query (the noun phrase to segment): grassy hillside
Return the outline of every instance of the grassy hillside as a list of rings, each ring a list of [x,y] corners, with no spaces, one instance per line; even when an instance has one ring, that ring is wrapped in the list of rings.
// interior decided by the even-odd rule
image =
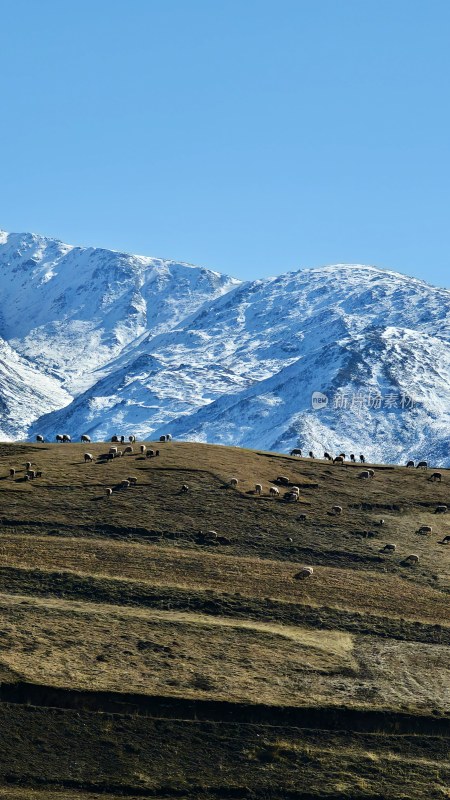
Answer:
[[[431,472],[374,464],[375,477],[369,481],[360,479],[361,467],[201,444],[164,443],[159,457],[145,458],[134,444],[134,453],[105,461],[109,445],[0,445],[0,797],[22,800],[86,800],[119,798],[450,798],[450,543],[450,514],[435,514],[437,505],[450,503],[450,472],[442,471],[442,483],[429,480]],[[300,488],[299,503],[289,503],[268,493],[280,474]],[[25,481],[26,461],[43,476]],[[298,580],[297,573],[305,565],[314,567],[312,576]],[[137,479],[136,486],[120,487],[129,476]],[[396,544],[395,552],[383,552],[385,543]],[[431,534],[418,533],[422,525],[432,526]],[[263,485],[263,495],[254,493],[257,482]],[[418,564],[407,561],[410,554],[419,556]],[[86,449],[95,461],[84,463]]]

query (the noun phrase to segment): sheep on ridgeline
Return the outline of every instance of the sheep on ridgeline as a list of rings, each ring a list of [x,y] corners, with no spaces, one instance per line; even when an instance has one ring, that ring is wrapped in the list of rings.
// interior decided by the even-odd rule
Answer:
[[[407,468],[413,468],[415,467],[415,463],[414,460],[409,460],[406,465]]]
[[[70,435],[64,433],[62,441],[66,443],[71,443],[71,439]]]
[[[129,488],[130,484],[130,481],[127,479],[123,480],[122,479],[120,486],[125,489],[125,488]]]
[[[88,453],[84,453],[84,461],[85,463],[94,461],[94,458],[92,454]]]
[[[127,479],[130,485],[137,485],[137,481],[138,481],[137,477],[132,476],[128,476],[128,478]]]
[[[145,453],[147,449],[145,445],[141,444],[143,445],[140,445],[140,450],[141,454],[144,454]]]
[[[263,489],[262,485],[258,483],[258,484],[255,485],[255,494],[261,495],[263,490]]]
[[[182,492],[180,493],[188,493],[189,491],[189,486],[187,484],[183,484],[180,491]]]
[[[289,486],[290,482],[289,478],[285,476],[278,476],[275,482],[281,485],[288,486]]]
[[[356,463],[356,459],[354,454],[352,452],[350,455],[350,460],[352,463]]]
[[[342,452],[338,454],[340,455],[339,456],[343,458],[345,461],[346,457],[346,454],[343,452]]]
[[[150,458],[154,456],[155,454],[154,450],[152,449],[147,449],[146,456],[146,458]]]
[[[396,544],[391,543],[387,543],[383,548],[381,548],[380,552],[395,552],[396,550]]]
[[[133,435],[130,435],[128,438],[129,442],[131,443],[135,443],[136,439],[137,438]]]
[[[236,478],[231,478],[228,483],[228,487],[229,486],[233,488],[236,488],[238,484],[238,479]]]
[[[427,461],[419,461],[416,467],[416,469],[421,468],[426,470],[428,469],[428,465]]]
[[[12,478],[14,478],[16,474],[16,472],[15,468],[10,468],[9,472],[9,476]]]
[[[83,443],[91,443],[91,439],[87,434],[83,434],[81,437],[80,441]]]
[[[125,456],[127,454],[132,454],[133,452],[133,447],[129,445],[126,447],[125,448],[123,452]]]
[[[302,456],[302,452],[301,449],[297,448],[295,448],[290,451],[290,456],[296,456],[300,457]]]
[[[269,489],[269,494],[272,496],[279,496],[280,493],[278,488],[274,486],[271,486]]]
[[[418,529],[418,533],[424,535],[431,535],[432,533],[432,526],[427,525],[423,525]]]
[[[336,505],[334,506],[333,506],[331,510],[333,515],[341,515],[343,510],[341,506]]]
[[[120,442],[122,445],[125,441],[125,437],[126,436],[122,435],[120,437]]]
[[[447,513],[448,508],[447,505],[442,504],[437,506],[434,513],[436,514],[441,513]]]
[[[56,442],[63,442],[64,440],[63,435],[59,434],[57,434],[55,438],[56,438]]]
[[[404,559],[403,563],[408,564],[417,564],[420,560],[418,555],[416,554],[410,554]]]
[[[117,435],[113,435],[111,438],[111,442],[114,443],[118,443],[119,441],[119,437]]]
[[[332,460],[332,456],[327,452],[324,452],[324,456],[323,456],[326,460],[330,461]]]
[[[309,458],[314,459],[315,457],[313,451],[309,451]]]
[[[113,492],[112,488],[109,487],[105,489],[106,496],[111,496]]]
[[[428,479],[429,481],[433,481],[433,482],[437,481],[441,482],[442,480],[442,473],[440,472],[435,472],[431,474],[431,475]]]
[[[333,460],[333,465],[339,464],[340,466],[344,465],[344,459],[342,455],[338,455],[340,456],[336,456]]]
[[[45,442],[44,441],[44,436],[38,434],[37,436],[36,434],[36,442],[41,443]]]
[[[314,574],[312,573],[314,572],[313,567],[303,567],[294,575],[294,579],[298,580],[300,579],[304,579],[309,577]]]
[[[360,463],[365,463],[366,461],[365,456],[362,454],[361,453],[359,457]]]

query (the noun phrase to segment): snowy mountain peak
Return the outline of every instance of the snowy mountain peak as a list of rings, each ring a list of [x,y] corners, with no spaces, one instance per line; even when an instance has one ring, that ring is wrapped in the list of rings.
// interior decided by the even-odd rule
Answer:
[[[133,433],[142,438],[158,436],[170,426],[172,434],[184,438],[287,451],[295,446],[314,451],[359,449],[377,460],[400,460],[415,455],[449,463],[450,399],[450,292],[392,271],[358,264],[338,264],[306,269],[244,283],[220,273],[184,263],[90,247],[74,247],[36,234],[0,234],[0,285],[3,295],[0,334],[5,341],[0,350],[0,398],[8,402],[1,429],[5,437],[41,433],[52,439],[60,429],[77,436],[86,431],[94,438]],[[27,395],[27,384],[40,402],[18,402]]]

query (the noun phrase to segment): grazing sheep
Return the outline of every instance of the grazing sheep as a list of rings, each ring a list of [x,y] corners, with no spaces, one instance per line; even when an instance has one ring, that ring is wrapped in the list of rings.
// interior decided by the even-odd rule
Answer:
[[[165,442],[167,441],[166,436],[167,435],[161,435],[159,438],[159,442]]]
[[[32,470],[28,470],[26,474],[26,476],[30,479],[35,479],[36,477],[36,471]]]
[[[146,456],[146,458],[150,458],[154,456],[155,454],[154,450],[152,449],[147,449]]]
[[[117,457],[121,457],[123,456],[123,452],[122,450],[118,450],[116,456]]]
[[[366,470],[359,473],[358,478],[365,479],[370,479],[371,476],[368,470]]]
[[[288,486],[290,482],[289,478],[285,476],[278,476],[275,482],[282,485]]]
[[[124,450],[124,455],[127,454],[132,454],[133,452],[133,447],[129,446],[127,446]]]
[[[314,571],[312,567],[302,567],[301,570],[294,575],[294,579],[302,579],[312,576]]]
[[[269,491],[270,495],[275,496],[279,496],[279,490],[277,487],[271,486],[269,489]]]
[[[375,471],[372,469],[368,469],[367,471],[369,474],[372,479],[375,475]]]
[[[57,434],[55,438],[56,438],[56,442],[63,442],[64,440],[63,435],[59,434]]]
[[[438,543],[442,544],[450,544],[450,535],[447,535]]]
[[[293,541],[292,537],[288,536],[286,536],[286,541],[290,542],[291,544]]]
[[[122,480],[120,485],[122,489],[123,488],[127,488],[130,486],[130,482],[127,478],[126,480]]]
[[[298,495],[300,492],[300,488],[297,486],[292,486],[290,489],[291,492],[296,492]]]
[[[443,504],[437,506],[434,513],[436,514],[441,513],[447,513],[448,508],[447,505],[443,505]]]
[[[9,472],[9,476],[13,478],[15,477],[16,472],[15,468],[10,468]]]
[[[416,467],[417,468],[419,468],[428,469],[428,465],[427,461],[419,461]]]
[[[156,449],[155,452],[155,457],[156,457],[160,456],[160,452],[159,449]]]
[[[64,433],[62,441],[68,443],[72,442],[71,441],[71,439],[70,435]]]
[[[323,456],[326,460],[330,461],[332,460],[332,456],[327,452],[324,452],[324,456]]]
[[[81,437],[81,442],[86,443],[91,443],[91,439],[88,435],[84,434]]]
[[[147,449],[145,445],[140,445],[140,450],[141,454],[144,454],[145,453]]]
[[[415,466],[415,462],[413,460],[409,460],[406,465],[407,468],[414,468]]]
[[[360,454],[359,459],[361,464],[362,463],[366,463],[366,460],[363,454]]]
[[[127,479],[130,485],[136,485],[138,480],[137,477],[132,476],[128,476],[128,478]]]
[[[427,479],[429,480],[435,482],[433,481],[437,481],[441,482],[442,480],[442,473],[440,472],[435,472]]]
[[[94,458],[92,454],[88,453],[84,453],[84,462],[93,462],[94,460]]]
[[[44,441],[44,436],[40,435],[36,435],[36,442],[43,443]]]
[[[42,477],[42,471],[38,470],[40,471],[36,471],[35,475],[36,477],[37,478]]]
[[[297,448],[294,448],[294,449],[290,451],[290,456],[297,456],[301,457],[302,456],[302,452],[301,449]]]
[[[120,439],[120,443],[122,443],[122,445],[125,441],[125,436],[123,435],[121,435]]]
[[[118,452],[118,448],[116,447],[110,447],[109,451],[109,455],[115,457],[116,457]]]
[[[416,554],[410,554],[404,559],[404,563],[415,564],[419,562],[419,556]]]
[[[340,506],[337,505],[332,507],[332,513],[335,515],[341,515],[343,510],[341,506]]]
[[[385,520],[382,518],[377,522],[373,524],[376,524],[380,526],[383,526],[385,524]]]
[[[346,456],[346,454],[342,452],[338,455],[341,457],[345,460]]]
[[[309,457],[312,459],[316,458],[315,457],[313,451],[309,451]]]
[[[185,493],[189,492],[189,486],[187,484],[183,484],[180,491],[183,493]]]
[[[343,456],[339,455],[340,456],[336,456],[333,460],[333,465],[339,464],[340,465],[344,465],[344,460]]]
[[[236,478],[231,478],[228,485],[231,487],[235,488],[238,484],[238,479]]]
[[[351,452],[350,457],[351,462],[356,463],[355,455],[352,453]]]
[[[263,488],[261,484],[256,484],[255,487],[255,493],[259,495],[261,495],[263,490]]]
[[[424,534],[430,535],[432,532],[432,526],[426,525],[424,525],[419,528],[418,533],[421,534],[426,535]]]
[[[114,443],[118,443],[119,439],[117,435],[113,435],[111,438],[111,442]]]
[[[105,491],[106,495],[107,496],[111,496],[113,492],[112,488],[107,487]]]
[[[217,532],[214,530],[210,530],[203,533],[204,538],[211,541],[215,540],[219,537],[218,536]]]
[[[27,461],[25,465],[25,469],[28,470],[30,470],[32,465],[32,463],[28,461]]]
[[[388,543],[379,551],[382,552],[395,552],[396,550],[396,544]]]
[[[128,438],[129,442],[131,443],[135,443],[136,439],[137,438],[133,435],[130,435]]]
[[[299,497],[298,493],[289,491],[284,494],[283,499],[287,502],[298,502],[299,498]]]

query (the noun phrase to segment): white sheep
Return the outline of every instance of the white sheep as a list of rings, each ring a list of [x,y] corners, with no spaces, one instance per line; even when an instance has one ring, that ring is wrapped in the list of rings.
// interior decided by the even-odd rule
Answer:
[[[123,450],[124,455],[128,454],[132,454],[133,452],[133,448],[132,446],[128,446]]]
[[[370,479],[371,476],[368,470],[366,470],[359,473],[358,478],[363,479]]]
[[[44,441],[44,437],[41,435],[36,435],[36,442],[43,443]]]
[[[229,482],[229,486],[235,488],[238,484],[238,479],[236,478],[231,478]]]
[[[93,462],[94,460],[94,456],[90,453],[84,453],[84,462]]]
[[[130,485],[136,485],[138,480],[137,477],[132,476],[128,476],[128,478],[127,479]]]
[[[91,443],[91,439],[88,435],[84,434],[81,437],[81,442],[84,443]]]
[[[300,569],[294,576],[295,579],[302,579],[312,576],[314,571],[312,567],[307,567],[305,566]]]
[[[259,495],[261,495],[263,490],[263,488],[261,484],[256,484],[255,487],[255,493]]]
[[[9,476],[12,478],[14,478],[16,474],[16,472],[15,468],[10,468],[9,472]]]
[[[183,484],[181,488],[181,492],[184,493],[190,492],[189,491],[189,486],[187,484]]]
[[[210,540],[216,540],[218,537],[218,535],[216,531],[214,530],[209,530],[203,534],[205,539]]]
[[[273,486],[271,486],[269,490],[270,495],[275,496],[279,496],[280,493],[278,488]]]
[[[427,525],[423,525],[419,528],[418,533],[421,534],[432,534],[432,526]]]
[[[105,491],[107,496],[111,496],[113,492],[112,488],[108,487]]]
[[[415,564],[419,562],[419,556],[416,554],[409,554],[404,560],[405,563]]]
[[[343,510],[341,506],[340,506],[337,505],[332,507],[332,513],[335,515],[341,515]]]
[[[368,469],[367,471],[369,474],[370,478],[373,478],[375,475],[375,471],[372,469]]]
[[[298,502],[299,498],[299,496],[297,493],[288,491],[284,494],[283,499],[287,502]]]
[[[147,449],[145,445],[141,444],[143,445],[140,445],[140,450],[141,454],[144,454],[145,453]]]
[[[339,464],[340,466],[344,465],[344,457],[341,455],[337,456],[333,459],[333,465]]]
[[[130,484],[130,481],[127,479],[123,480],[122,480],[120,485],[121,485],[122,488],[129,488]]]
[[[439,513],[447,513],[448,508],[447,505],[443,505],[443,504],[437,506],[434,513],[438,514]]]
[[[30,470],[32,465],[32,462],[28,461],[27,461],[25,466],[26,470]]]

